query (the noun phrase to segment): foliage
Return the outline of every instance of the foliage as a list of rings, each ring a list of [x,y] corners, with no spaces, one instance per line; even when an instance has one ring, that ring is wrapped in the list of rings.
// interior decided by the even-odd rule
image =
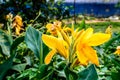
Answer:
[[[2,47],[6,47],[1,49],[3,50],[0,52],[3,53],[2,56],[5,55],[7,54],[2,51],[5,49],[7,49],[9,51],[9,55],[7,55],[6,57],[7,59],[1,62],[3,63],[0,65],[0,75],[1,73],[0,78],[2,80],[2,79],[7,72],[12,66],[14,57],[18,54],[16,53],[15,53],[17,46],[25,39],[22,37],[17,38],[14,42],[13,40],[13,43],[10,45],[8,45],[4,44],[0,46]],[[6,39],[6,42],[10,41],[6,38],[2,38],[0,43],[2,44]],[[8,35],[4,33],[5,34],[0,36],[4,37]],[[4,59],[5,56],[3,57]],[[7,47],[8,46],[10,47]]]
[[[93,33],[93,28],[90,28],[88,24],[86,24],[84,20],[79,24],[77,25],[72,24],[71,28],[66,25],[62,24],[62,22],[58,21],[52,22],[54,23],[49,23],[45,26],[43,26],[40,28],[36,28],[34,22],[30,24],[27,24],[25,29],[24,32],[20,32],[19,35],[15,34],[12,28],[13,21],[13,18],[9,18],[11,19],[7,21],[7,26],[6,24],[7,30],[0,30],[0,80],[25,80],[23,79],[32,80],[119,80],[120,70],[120,64],[119,66],[120,59],[120,55],[114,54],[115,50],[116,52],[116,47],[120,45],[120,33],[112,32],[112,30],[110,34],[103,31],[99,32],[95,31],[97,33]],[[98,26],[103,26],[103,25],[107,27],[104,23]],[[39,23],[38,26],[40,26]]]
[[[0,8],[0,14],[1,12],[0,19],[1,17],[0,22],[4,23],[2,22],[5,21],[5,15],[8,15],[6,14],[11,13],[15,15],[18,14],[22,16],[24,21],[27,21],[27,23],[34,23],[32,22],[37,23],[35,22],[39,23],[38,22],[42,24],[46,24],[45,23],[50,21],[54,19],[59,19],[59,20],[64,18],[69,17],[69,8],[68,8],[64,6],[63,5],[63,1],[61,0],[55,2],[54,0],[35,0],[37,1],[31,0],[6,0],[8,1],[4,1],[4,3],[0,4],[1,5]],[[37,18],[35,17],[38,16]]]

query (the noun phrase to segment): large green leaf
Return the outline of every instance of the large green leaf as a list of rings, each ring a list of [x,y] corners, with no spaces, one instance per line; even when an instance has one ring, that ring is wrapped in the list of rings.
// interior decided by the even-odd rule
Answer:
[[[22,42],[23,42],[24,38],[25,37],[20,37],[16,39],[13,43],[10,49],[10,55],[11,53],[10,57],[11,58],[9,58],[2,64],[0,64],[0,80],[2,80],[2,79],[6,73],[12,66],[14,57],[16,56],[16,53],[15,52],[18,45]]]
[[[0,80],[2,80],[7,71],[12,67],[13,59],[15,56],[16,55],[12,55],[11,57],[2,64],[0,66]]]
[[[79,73],[78,74],[78,79],[76,80],[98,80],[98,76],[94,65],[93,64],[91,65],[87,68]]]
[[[43,45],[41,37],[42,35],[42,33],[38,31],[34,28],[30,27],[29,26],[26,32],[25,38],[25,42],[26,42],[28,49],[29,47],[40,60],[41,64],[43,61],[43,48],[42,43]]]
[[[10,50],[11,42],[10,38],[4,31],[0,30],[0,44],[2,51],[2,53],[8,56],[10,56]]]

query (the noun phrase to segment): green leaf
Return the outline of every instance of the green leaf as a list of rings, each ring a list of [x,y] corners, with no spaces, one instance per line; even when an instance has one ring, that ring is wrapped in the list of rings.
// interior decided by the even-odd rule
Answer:
[[[31,56],[27,55],[29,56],[26,56],[24,57],[26,61],[26,64],[31,66],[32,65]]]
[[[25,70],[27,64],[25,63],[21,64],[19,64],[12,66],[12,69],[17,71],[20,72]]]
[[[36,78],[39,80],[51,80],[49,79],[50,77],[53,73],[53,68],[49,65],[47,65],[43,64],[39,66],[39,72],[38,70],[39,75],[38,73]]]
[[[30,68],[25,70],[15,79],[18,80],[24,80],[24,78],[30,80],[32,79],[33,80],[32,78],[36,78],[36,77],[38,73],[38,69],[36,68]]]
[[[12,46],[11,44],[10,53],[13,54],[14,54],[17,47],[20,43],[24,41],[24,36],[20,36],[22,37],[19,37],[14,40]]]
[[[85,19],[84,18],[80,24],[80,29],[86,29]]]
[[[12,55],[11,57],[2,64],[0,66],[0,80],[2,80],[2,79],[6,73],[12,66],[13,62],[13,57],[14,59],[15,55]]]
[[[42,38],[41,40],[42,33],[38,31],[34,28],[30,27],[29,26],[26,32],[25,38],[25,42],[26,42],[28,49],[29,47],[40,60],[41,64],[43,63],[43,45],[42,47],[43,42],[42,44]]]
[[[79,73],[78,74],[78,79],[76,80],[98,80],[98,76],[94,65],[93,64],[91,65],[87,68],[81,72]]]
[[[9,59],[4,62],[4,63],[0,65],[0,80],[2,80],[2,79],[6,73],[12,66],[14,57],[16,56],[16,53],[15,53],[17,46],[25,39],[22,37],[20,37],[16,39],[13,43],[10,49],[10,53],[11,55]],[[21,40],[20,41],[20,39],[21,39]],[[16,45],[15,46],[15,44],[16,44]]]
[[[118,34],[118,35],[113,37],[106,43],[105,43],[104,48],[106,51],[107,49],[111,44],[112,43],[120,38],[120,34]]]
[[[70,70],[68,66],[66,66],[64,70],[66,76],[66,80],[77,80],[78,77],[76,73],[71,70]]]
[[[16,49],[19,44],[24,41],[24,36],[22,36],[17,38],[16,38],[13,43],[11,47],[11,49]]]
[[[112,76],[111,74],[112,77],[112,80],[120,80],[120,71],[116,72],[112,72]]]
[[[49,51],[49,49],[43,42],[43,50],[44,56],[43,54],[43,58],[44,60]]]
[[[48,69],[48,65],[42,64],[39,68],[40,75],[39,73],[38,77],[39,75],[39,79],[41,79],[47,75],[49,74],[47,70]]]
[[[11,43],[10,39],[9,35],[8,37],[6,33],[1,30],[0,31],[0,45],[2,50],[2,54],[3,53],[8,56],[10,56],[10,49]]]

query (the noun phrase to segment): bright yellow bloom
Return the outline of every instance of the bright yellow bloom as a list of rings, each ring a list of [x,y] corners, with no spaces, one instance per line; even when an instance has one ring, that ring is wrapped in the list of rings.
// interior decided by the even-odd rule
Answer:
[[[75,31],[73,27],[73,29],[67,28],[65,29],[57,30],[56,33],[57,31],[57,35],[56,37],[49,35],[43,34],[42,37],[43,42],[50,48],[52,49],[48,54],[45,59],[45,63],[48,64],[49,64],[53,56],[57,53],[58,53],[66,59],[70,61],[67,61],[73,64],[72,65],[77,62],[78,64],[78,60],[80,64],[86,65],[90,62],[95,63],[93,64],[99,65],[99,63],[97,55],[96,50],[95,50],[90,46],[97,46],[104,43],[105,42],[109,40],[111,36],[110,34],[100,33],[93,33],[93,29],[91,28],[86,29],[88,30],[83,30],[79,31],[77,28]],[[70,30],[70,34],[69,32]]]
[[[120,55],[120,46],[117,46],[115,53],[115,54]]]
[[[99,65],[98,56],[97,58],[96,50],[95,50],[90,46],[97,46],[101,44],[102,44],[110,39],[111,35],[110,34],[98,33],[93,33],[93,29],[92,28],[88,28],[87,30],[82,32],[78,39],[79,42],[77,43],[76,47],[76,51],[78,58],[80,62],[80,64],[87,65],[89,61],[90,61],[95,64],[98,65]]]
[[[20,31],[24,29],[22,28],[23,26],[22,18],[18,15],[16,15],[13,20],[13,24],[12,25],[14,29],[15,27],[15,33],[16,35],[20,35]]]

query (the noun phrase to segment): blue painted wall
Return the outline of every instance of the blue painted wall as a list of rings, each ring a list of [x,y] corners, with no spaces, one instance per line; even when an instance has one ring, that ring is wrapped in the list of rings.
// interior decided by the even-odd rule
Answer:
[[[75,10],[75,14],[84,14],[93,15],[97,17],[108,17],[114,15],[120,15],[120,8],[116,8],[115,5],[117,4],[113,3],[108,3],[110,4],[106,3],[108,4],[104,3],[75,3],[75,4],[75,8],[71,9],[70,10],[70,14],[74,14],[74,10]],[[65,3],[65,6],[73,6],[74,4],[72,3]]]

